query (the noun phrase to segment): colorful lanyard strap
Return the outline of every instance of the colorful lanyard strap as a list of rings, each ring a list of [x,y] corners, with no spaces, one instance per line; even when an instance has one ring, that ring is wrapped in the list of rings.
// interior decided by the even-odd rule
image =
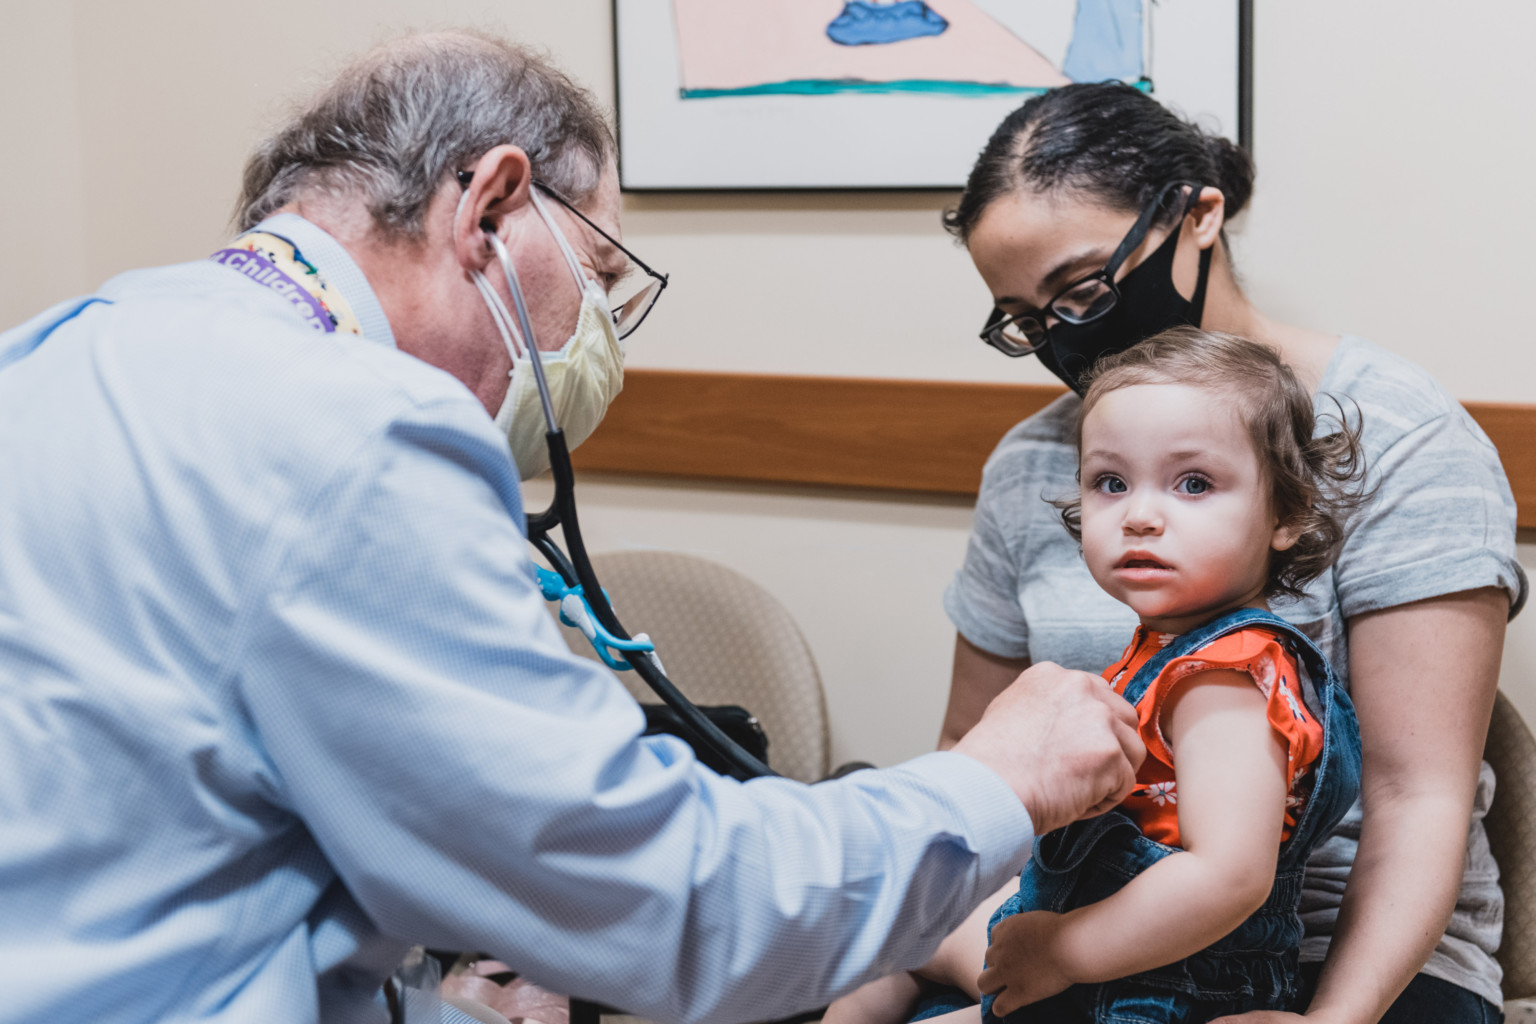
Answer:
[[[362,327],[341,294],[327,283],[313,264],[306,260],[291,241],[266,232],[253,231],[240,236],[231,245],[209,256],[211,260],[241,273],[254,282],[272,291],[287,300],[312,329],[324,333],[340,332],[362,335]]]

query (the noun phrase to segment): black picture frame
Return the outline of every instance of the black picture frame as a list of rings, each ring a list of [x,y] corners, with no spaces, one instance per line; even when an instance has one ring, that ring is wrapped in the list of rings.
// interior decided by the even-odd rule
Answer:
[[[884,193],[889,194],[942,194],[957,191],[959,184],[931,185],[750,185],[697,185],[675,186],[635,185],[628,181],[624,172],[625,135],[627,131],[619,33],[619,8],[623,0],[611,0],[612,69],[615,86],[615,108],[621,190],[628,194],[645,195],[734,194],[758,195],[783,193],[810,194]],[[1254,9],[1253,0],[1234,0],[1237,8],[1237,141],[1248,153],[1253,154],[1254,122],[1253,52]]]

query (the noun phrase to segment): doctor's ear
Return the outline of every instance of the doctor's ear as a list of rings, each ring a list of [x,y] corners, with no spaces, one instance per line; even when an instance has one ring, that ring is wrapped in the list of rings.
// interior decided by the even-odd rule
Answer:
[[[504,219],[530,210],[531,162],[522,148],[502,144],[486,152],[473,166],[459,173],[459,181],[464,190],[452,226],[455,250],[459,264],[466,271],[483,269],[494,257],[484,235],[485,229],[497,230]]]

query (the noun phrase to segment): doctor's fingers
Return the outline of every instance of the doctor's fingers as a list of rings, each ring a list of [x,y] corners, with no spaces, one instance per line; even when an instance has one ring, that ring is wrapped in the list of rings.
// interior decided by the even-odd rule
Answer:
[[[1146,748],[1138,733],[1136,712],[1133,706],[1111,690],[1102,680],[1095,677],[1096,682],[1088,691],[1092,699],[1101,706],[1106,716],[1108,729],[1119,749],[1121,759],[1111,758],[1101,765],[1102,770],[1096,780],[1101,788],[1093,794],[1099,798],[1083,812],[1082,817],[1091,817],[1104,813],[1121,803],[1135,787],[1137,771],[1146,757]]]
[[[1065,669],[1050,663],[1044,663],[1037,668],[1054,670],[1054,674],[1046,678],[1053,685],[1071,688],[1107,713],[1107,725],[1123,753],[1132,777],[1128,787],[1134,783],[1134,772],[1140,767],[1146,756],[1146,748],[1138,733],[1138,717],[1136,707],[1113,690],[1102,677],[1091,673]]]
[[[991,766],[1013,786],[1030,814],[1038,835],[1071,822],[1114,795],[1129,791],[1134,770],[1142,755],[1127,705],[1098,676],[1046,662],[1034,664],[992,701],[979,723],[953,748]]]
[[[1123,802],[1136,786],[1136,772],[1146,755],[1146,748],[1134,728],[1115,718],[1109,725],[1124,759],[1117,763],[1108,765],[1100,780],[1102,797],[1087,809],[1081,817],[1093,817],[1106,812]]]
[[[1119,694],[1100,676],[1083,673],[1095,682],[1089,689],[1090,694],[1109,709],[1114,719],[1135,734],[1138,722],[1136,707]]]
[[[1111,724],[1116,739],[1119,743],[1129,765],[1134,781],[1134,773],[1140,768],[1147,754],[1147,750],[1138,732],[1136,715],[1131,711],[1128,721],[1124,715],[1116,714]],[[1130,706],[1121,700],[1122,704],[1127,710]]]

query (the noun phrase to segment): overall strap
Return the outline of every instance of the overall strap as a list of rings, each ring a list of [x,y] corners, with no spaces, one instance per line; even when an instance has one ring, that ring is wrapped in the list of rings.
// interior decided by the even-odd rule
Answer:
[[[1126,685],[1123,696],[1133,704],[1138,703],[1167,665],[1175,659],[1194,654],[1217,639],[1248,628],[1261,628],[1285,638],[1292,649],[1304,663],[1319,692],[1329,674],[1327,659],[1310,639],[1295,626],[1263,609],[1241,608],[1228,613],[1177,637],[1144,664]]]

